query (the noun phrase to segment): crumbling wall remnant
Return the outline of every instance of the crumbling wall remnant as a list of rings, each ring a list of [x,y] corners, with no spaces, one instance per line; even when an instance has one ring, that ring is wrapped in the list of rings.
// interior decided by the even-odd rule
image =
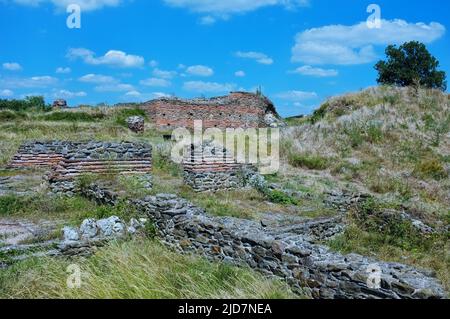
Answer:
[[[277,114],[274,106],[272,102],[264,96],[256,94],[243,92],[234,92],[227,96],[208,99],[193,99],[189,100],[174,98],[163,98],[147,102],[141,106],[160,130],[169,130],[179,127],[193,128],[195,120],[203,120],[202,124],[204,128],[244,128],[273,127],[275,122],[282,123]],[[268,119],[272,123],[267,123]]]

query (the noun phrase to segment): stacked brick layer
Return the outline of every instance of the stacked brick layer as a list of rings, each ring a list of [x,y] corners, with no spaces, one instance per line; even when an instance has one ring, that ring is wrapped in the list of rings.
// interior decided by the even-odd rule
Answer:
[[[268,112],[276,113],[272,103],[267,99],[261,96],[249,93],[235,92],[228,96],[209,99],[200,99],[186,100],[165,98],[152,101],[147,103],[142,106],[159,129],[171,129],[179,127],[183,127],[192,128],[195,120],[203,120],[203,128],[256,128],[265,126],[264,118]]]
[[[23,144],[11,162],[9,166],[13,168],[33,168],[44,167],[53,169],[51,180],[71,179],[81,174],[86,173],[106,174],[111,173],[115,174],[119,173],[124,174],[143,174],[150,173],[152,168],[152,149],[150,145],[143,143],[135,143],[123,142],[119,143],[101,142],[75,142],[53,141],[51,142],[30,142]]]

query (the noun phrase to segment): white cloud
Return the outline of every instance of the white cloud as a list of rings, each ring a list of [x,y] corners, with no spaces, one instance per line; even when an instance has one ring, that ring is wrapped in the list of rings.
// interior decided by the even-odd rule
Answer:
[[[14,62],[6,62],[8,63],[3,63],[3,69],[10,71],[18,71],[22,70],[22,66],[18,63]]]
[[[83,97],[87,96],[87,93],[83,91],[77,92],[73,92],[66,90],[60,90],[53,93],[53,97],[56,99],[60,98],[65,99],[70,99],[78,97]]]
[[[10,97],[14,95],[14,92],[8,89],[4,89],[6,90],[1,90],[0,92],[0,96],[5,97]]]
[[[97,86],[93,89],[98,92],[127,92],[135,90],[133,86],[134,85],[119,83],[115,84],[105,84]]]
[[[201,65],[193,65],[195,66],[190,66],[186,69],[186,73],[193,76],[209,77],[213,75],[214,74],[214,70],[211,68],[207,66]]]
[[[19,78],[0,78],[0,87],[9,88],[9,89],[14,88],[43,88],[56,85],[59,79],[49,76],[33,76],[35,77]]]
[[[252,52],[254,51],[246,52],[238,51],[237,53],[236,51],[236,56],[240,58],[252,59],[256,61],[258,63],[266,65],[270,65],[274,63],[273,59],[271,58],[267,55],[263,53],[259,52]]]
[[[212,93],[225,92],[229,92],[234,90],[236,86],[235,84],[227,83],[224,84],[220,83],[213,82],[193,81],[189,81],[184,83],[183,88],[184,90],[202,93]]]
[[[167,87],[171,86],[171,82],[165,79],[155,78],[148,78],[150,79],[141,80],[140,83],[141,85],[153,87]]]
[[[228,19],[231,15],[244,13],[256,10],[264,7],[275,6],[282,6],[286,8],[291,9],[302,6],[307,6],[309,2],[308,0],[225,0],[221,1],[217,0],[164,0],[165,3],[174,7],[184,8],[197,13],[205,14],[207,15],[201,19],[204,21],[209,22],[209,24],[214,23],[216,18],[224,19]]]
[[[67,67],[59,67],[56,69],[56,73],[59,74],[66,74],[71,73],[72,69],[71,71],[71,68]]]
[[[141,95],[142,94],[138,91],[134,90],[132,91],[130,91],[125,94],[125,96],[134,97],[140,97]]]
[[[171,95],[166,93],[160,92],[154,92],[153,91],[152,96],[157,99],[160,98],[167,98],[173,96]]]
[[[240,70],[240,71],[235,72],[235,76],[238,77],[245,77],[246,75],[246,73],[244,71]]]
[[[118,80],[111,76],[102,75],[98,74],[88,74],[79,78],[79,81],[87,83],[102,84],[107,84],[116,83],[119,81]]]
[[[205,16],[200,19],[200,24],[205,25],[211,25],[215,24],[217,20],[213,16],[209,15]]]
[[[318,68],[307,65],[300,67],[295,70],[289,72],[289,73],[305,75],[305,76],[322,77],[334,77],[338,75],[339,73],[337,70],[333,69],[326,69]]]
[[[76,4],[80,5],[81,9],[84,11],[92,11],[100,9],[104,7],[115,7],[119,5],[123,0],[12,0],[17,4],[36,7],[43,3],[51,3],[59,10],[64,12],[69,4]]]
[[[307,30],[297,34],[295,40],[295,44],[292,50],[292,62],[301,62],[312,65],[326,64],[345,65],[349,65],[362,64],[372,62],[377,59],[377,55],[375,51],[375,46],[385,46],[389,44],[401,44],[408,41],[416,40],[426,43],[430,43],[442,37],[445,33],[445,27],[439,23],[433,22],[429,24],[419,23],[409,23],[403,20],[382,20],[382,25],[380,29],[372,28],[368,28],[366,21],[352,26],[336,25],[331,25]]]
[[[308,92],[292,90],[293,91],[288,91],[279,93],[275,95],[275,97],[280,99],[287,100],[293,102],[298,102],[310,99],[313,99],[318,97],[317,93],[313,92]]]
[[[177,74],[177,72],[175,71],[170,71],[162,70],[157,68],[153,70],[153,75],[158,78],[166,79],[170,79],[174,78]]]
[[[113,50],[108,51],[105,55],[97,58],[94,52],[84,48],[73,48],[68,51],[67,57],[71,59],[82,59],[86,63],[92,65],[104,65],[116,67],[127,68],[132,68],[141,67],[144,65],[145,61],[143,57],[135,55],[131,55],[124,52],[123,51]]]
[[[157,67],[159,63],[157,63],[159,62],[155,60],[151,60],[149,63],[149,65],[153,68]]]

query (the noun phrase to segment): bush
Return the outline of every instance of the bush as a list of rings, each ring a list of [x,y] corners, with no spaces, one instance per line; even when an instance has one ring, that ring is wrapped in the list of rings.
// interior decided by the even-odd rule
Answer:
[[[314,170],[323,170],[327,169],[329,162],[330,161],[326,158],[321,156],[315,155],[307,155],[295,154],[291,154],[289,157],[289,162],[292,166],[297,167],[301,167]]]
[[[121,109],[121,110],[117,112],[116,119],[116,123],[119,125],[123,126],[127,126],[127,122],[126,121],[128,117],[136,116],[140,116],[144,118],[144,119],[148,119],[147,118],[145,111],[141,109],[137,108],[133,108],[131,109]]]
[[[26,99],[18,100],[12,100],[0,99],[0,110],[3,109],[9,109],[15,111],[20,111],[32,109],[40,110],[44,110],[45,111],[50,109],[50,106],[46,104],[44,98],[41,96],[32,96],[28,97],[24,98]]]
[[[300,203],[296,199],[288,195],[281,191],[275,190],[269,190],[266,195],[268,199],[270,202],[285,205],[292,205],[296,206]]]
[[[414,171],[415,175],[421,178],[432,178],[438,180],[449,177],[448,176],[448,174],[444,167],[443,163],[438,159],[436,158],[429,158],[423,160],[417,164]]]
[[[328,109],[329,105],[328,103],[323,103],[325,104],[321,105],[319,109],[315,110],[313,114],[310,118],[311,125],[312,124],[314,124],[318,122],[324,118]]]
[[[58,122],[56,121],[69,122],[95,122],[105,118],[105,114],[99,112],[97,113],[80,112],[62,111],[57,112],[53,112],[49,114],[42,116],[42,119],[46,121],[53,121]]]
[[[12,121],[27,119],[27,117],[28,117],[26,113],[9,110],[2,110],[4,111],[0,111],[0,121],[5,121],[3,122]]]

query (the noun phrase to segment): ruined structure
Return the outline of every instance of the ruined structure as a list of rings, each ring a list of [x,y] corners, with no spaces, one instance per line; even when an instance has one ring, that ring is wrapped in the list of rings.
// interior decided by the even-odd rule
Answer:
[[[148,176],[147,183],[151,183],[152,157],[152,148],[150,144],[125,142],[118,143],[110,142],[81,142],[51,141],[49,142],[28,142],[23,144],[9,165],[10,168],[46,168],[50,170],[49,178],[50,186],[55,193],[72,193],[75,186],[75,178],[83,174],[89,173],[100,174],[135,174]]]
[[[248,185],[255,186],[247,180],[253,175],[257,175],[257,168],[248,164],[240,164],[236,159],[222,144],[206,141],[198,145],[191,145],[185,149],[184,157],[182,163],[184,180],[185,184],[191,187],[197,192],[201,192],[237,189]]]
[[[68,106],[67,101],[63,99],[58,99],[54,101],[52,105],[53,108],[58,109],[63,108],[67,108]]]
[[[203,120],[203,128],[245,128],[274,127],[282,124],[272,102],[267,98],[259,94],[248,93],[244,92],[232,92],[230,95],[208,99],[193,99],[189,100],[174,98],[163,98],[147,102],[140,107],[147,112],[149,117],[156,125],[159,129],[168,130],[179,127],[183,127],[192,128],[195,120]]]

